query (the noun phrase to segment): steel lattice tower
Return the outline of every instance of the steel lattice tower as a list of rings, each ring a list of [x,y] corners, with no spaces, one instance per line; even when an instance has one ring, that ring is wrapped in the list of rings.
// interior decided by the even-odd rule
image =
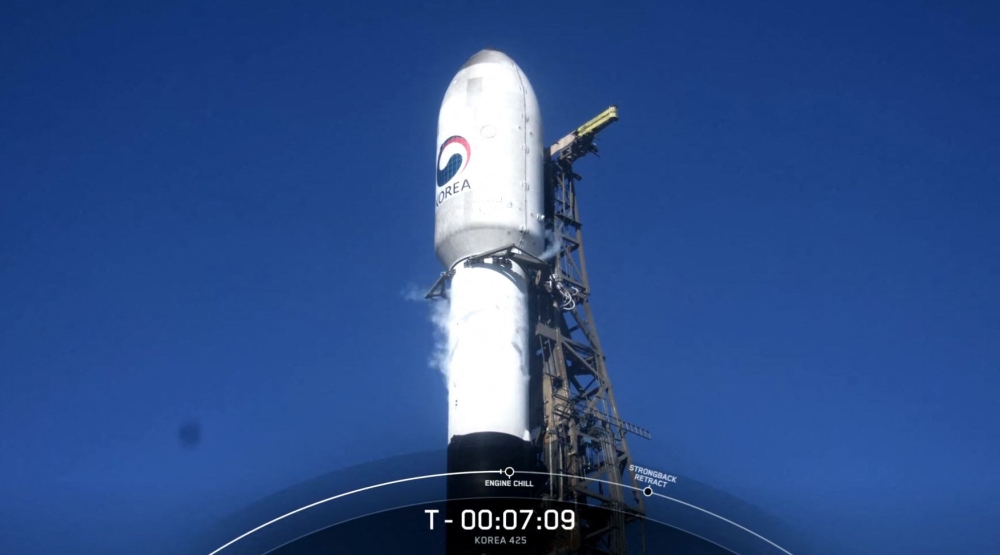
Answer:
[[[624,555],[627,551],[625,528],[632,521],[641,521],[645,510],[642,493],[618,484],[636,485],[629,468],[631,457],[626,437],[627,432],[649,439],[647,431],[623,421],[619,415],[589,300],[591,290],[587,274],[580,214],[575,183],[581,178],[573,170],[573,163],[582,156],[598,151],[593,143],[596,133],[617,120],[617,109],[612,107],[549,148],[546,169],[546,221],[551,222],[555,253],[544,270],[535,273],[537,363],[541,395],[541,431],[537,438],[543,461],[550,474],[546,499],[599,508],[587,511],[579,531],[567,547],[574,552]]]

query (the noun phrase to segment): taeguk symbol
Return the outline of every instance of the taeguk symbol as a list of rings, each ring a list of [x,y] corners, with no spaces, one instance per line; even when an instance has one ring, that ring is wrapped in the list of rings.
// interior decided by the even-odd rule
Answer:
[[[469,143],[466,139],[460,136],[451,136],[443,142],[439,150],[437,161],[437,186],[441,187],[449,182],[462,171],[466,168],[471,157],[471,151]]]

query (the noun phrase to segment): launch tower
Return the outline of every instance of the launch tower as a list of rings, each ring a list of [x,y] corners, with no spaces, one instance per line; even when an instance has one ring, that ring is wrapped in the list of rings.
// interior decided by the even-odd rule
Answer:
[[[626,554],[626,525],[635,520],[641,528],[644,509],[642,493],[619,484],[637,486],[629,469],[631,457],[626,436],[632,434],[650,440],[650,432],[622,420],[619,415],[589,300],[590,290],[584,253],[581,217],[577,200],[576,183],[581,177],[572,170],[576,160],[597,150],[594,140],[596,134],[617,120],[617,108],[612,106],[550,147],[546,159],[546,199],[547,221],[552,222],[554,256],[536,276],[535,337],[538,349],[536,355],[541,392],[540,409],[531,412],[542,417],[538,441],[544,462],[550,473],[545,499],[592,506],[571,545],[574,552]]]

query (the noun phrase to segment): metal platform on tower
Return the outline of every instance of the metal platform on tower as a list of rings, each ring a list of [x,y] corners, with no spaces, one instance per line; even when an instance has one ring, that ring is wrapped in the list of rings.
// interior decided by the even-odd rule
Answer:
[[[534,273],[535,360],[533,366],[541,395],[533,407],[539,432],[535,439],[549,476],[545,498],[555,503],[574,503],[584,516],[580,527],[556,553],[616,554],[645,553],[643,496],[629,468],[631,460],[626,434],[651,439],[649,432],[620,418],[589,300],[591,291],[584,254],[581,216],[576,189],[580,176],[573,171],[573,162],[588,154],[597,152],[594,136],[618,119],[617,107],[612,106],[553,145],[547,151],[546,184],[546,222],[551,222],[551,233],[544,270]],[[627,539],[639,542],[629,549]],[[639,531],[625,533],[630,525]]]

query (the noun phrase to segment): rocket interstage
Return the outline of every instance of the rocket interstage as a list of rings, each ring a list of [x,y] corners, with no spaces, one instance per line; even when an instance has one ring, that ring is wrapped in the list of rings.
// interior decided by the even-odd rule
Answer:
[[[529,422],[529,358],[530,352],[528,275],[514,259],[477,256],[509,246],[537,258],[545,249],[544,192],[544,156],[540,110],[533,89],[521,69],[504,53],[485,49],[468,60],[453,79],[444,96],[438,122],[435,204],[435,247],[438,258],[450,274],[447,351],[442,362],[448,385],[448,472],[495,471],[508,467],[527,471],[531,460]],[[480,498],[504,494],[484,486],[486,475],[473,474],[448,478],[448,499]]]

